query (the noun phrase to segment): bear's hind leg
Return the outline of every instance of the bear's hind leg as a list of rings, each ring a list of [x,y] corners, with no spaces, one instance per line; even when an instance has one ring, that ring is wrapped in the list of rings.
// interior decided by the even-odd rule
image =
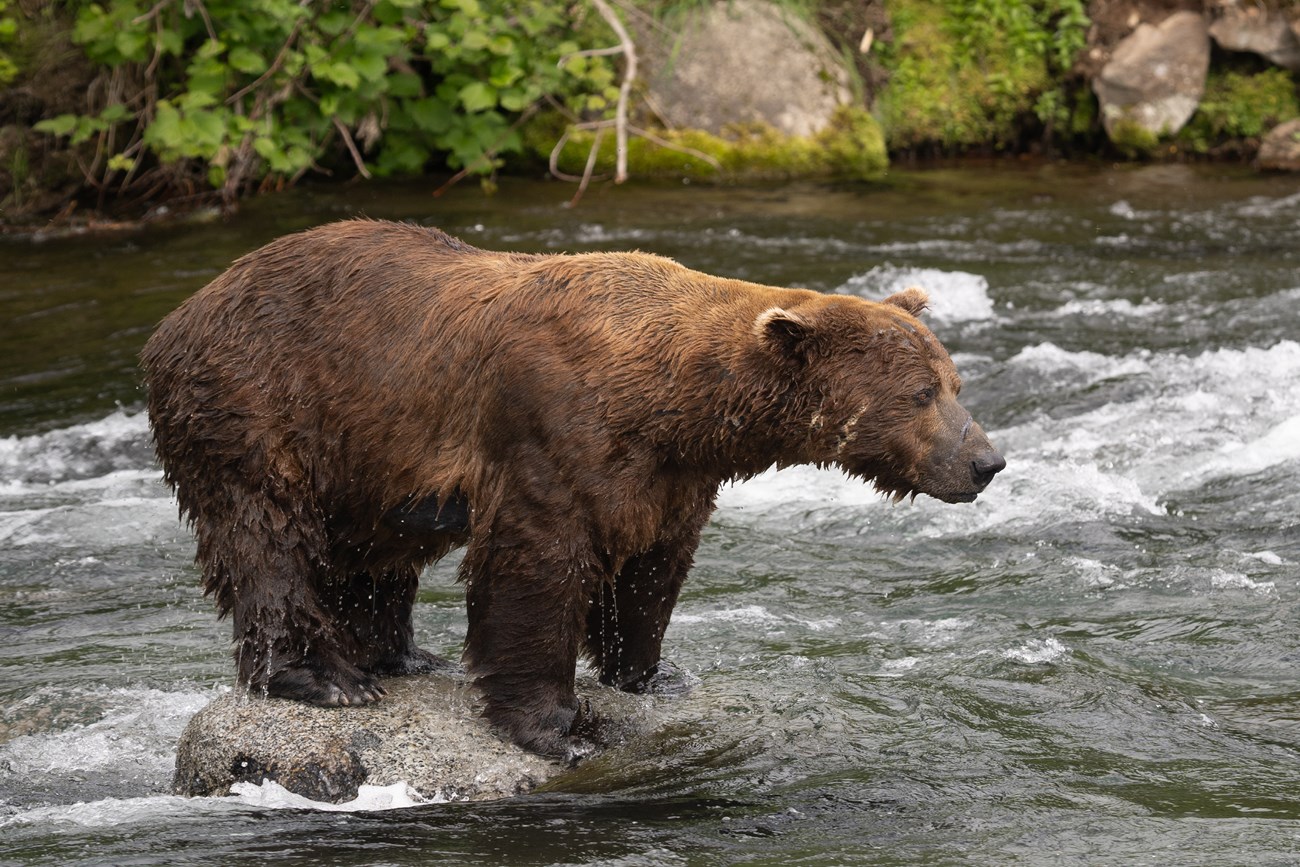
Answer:
[[[199,544],[196,558],[203,570],[205,590],[215,596],[220,614],[232,613],[238,680],[252,691],[329,706],[363,704],[379,700],[385,692],[376,679],[355,665],[357,650],[353,637],[338,629],[334,618],[320,605],[316,591],[327,563],[324,526],[307,496],[297,497],[270,479],[267,488],[280,488],[279,497],[264,489],[252,489],[242,482],[211,486],[225,496],[213,496],[202,511],[194,510],[194,525]]]
[[[354,572],[330,600],[330,607],[336,612],[338,620],[353,638],[358,651],[358,665],[373,674],[386,676],[459,671],[459,665],[418,647],[414,641],[413,609],[418,586],[419,568],[410,564],[384,570]]]

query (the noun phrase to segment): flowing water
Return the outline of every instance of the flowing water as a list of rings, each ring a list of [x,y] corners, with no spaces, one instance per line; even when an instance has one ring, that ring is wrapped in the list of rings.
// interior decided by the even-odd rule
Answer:
[[[231,221],[0,246],[0,863],[11,864],[1132,864],[1294,864],[1300,856],[1300,179],[1185,167],[1104,169],[996,167],[897,173],[886,187],[601,188],[574,211],[559,207],[569,188],[512,180],[492,199],[467,186],[437,200],[419,185],[302,190],[254,202]],[[796,468],[726,488],[667,636],[667,654],[702,680],[689,697],[653,702],[654,730],[559,779],[543,793],[492,804],[428,804],[384,811],[297,809],[268,786],[228,798],[184,799],[167,794],[179,731],[198,708],[231,685],[228,632],[198,591],[192,544],[151,456],[134,358],[155,321],[241,254],[287,231],[354,214],[428,221],[485,248],[550,251],[642,248],[720,275],[878,297],[901,285],[923,284],[933,295],[932,325],[965,376],[963,399],[1007,456],[1008,468],[974,505],[892,504],[836,474]],[[455,655],[465,621],[452,561],[426,574],[415,618],[422,645]]]

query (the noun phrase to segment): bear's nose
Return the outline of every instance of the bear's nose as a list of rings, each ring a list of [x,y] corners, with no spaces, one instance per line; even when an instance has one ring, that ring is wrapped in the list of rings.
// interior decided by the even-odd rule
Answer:
[[[1003,457],[997,451],[989,451],[974,459],[971,464],[973,481],[981,487],[986,486],[996,474],[1005,468],[1006,463]]]

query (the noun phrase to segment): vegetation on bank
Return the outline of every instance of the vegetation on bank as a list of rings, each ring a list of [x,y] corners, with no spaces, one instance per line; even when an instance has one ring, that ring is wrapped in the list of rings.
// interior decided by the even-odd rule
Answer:
[[[876,106],[892,150],[935,150],[953,152],[974,148],[1016,149],[1027,134],[1062,139],[1085,132],[1094,121],[1091,99],[1081,99],[1081,80],[1071,79],[1071,69],[1085,45],[1089,21],[1083,0],[895,0],[889,4],[895,39],[881,46],[880,61],[891,77]]]
[[[382,175],[417,173],[436,163],[481,174],[494,171],[503,155],[521,149],[517,121],[544,102],[574,113],[601,110],[611,98],[612,66],[602,59],[580,56],[585,20],[572,18],[561,4],[544,0],[381,0],[375,2],[310,4],[287,0],[163,0],[153,4],[113,0],[77,3],[71,34],[96,70],[86,111],[60,114],[37,123],[34,130],[66,138],[73,147],[84,146],[83,170],[89,183],[116,196],[146,195],[160,189],[214,189],[229,202],[248,189],[291,182],[310,170]]]
[[[603,50],[617,40],[587,0],[67,0],[59,4],[0,0],[0,221],[65,199],[128,207],[179,195],[219,196],[228,202],[249,191],[280,187],[314,171],[338,177],[402,175],[448,170],[490,179],[499,169],[544,165],[559,141],[552,165],[561,173],[604,172],[613,162],[614,139],[589,128],[613,115],[624,59]],[[814,138],[790,139],[760,125],[734,129],[722,137],[689,130],[634,137],[628,145],[631,174],[708,178],[828,175],[871,179],[884,171],[886,155],[1105,150],[1134,156],[1237,153],[1274,124],[1300,114],[1296,75],[1261,63],[1216,58],[1200,109],[1183,131],[1167,143],[1137,131],[1108,142],[1100,129],[1095,100],[1080,65],[1093,23],[1085,0],[779,0],[793,13],[827,21],[835,15],[874,15],[830,34],[860,74],[864,104],[843,110],[829,129]],[[696,0],[639,0],[638,7],[658,13]],[[880,31],[869,54],[858,50],[863,20]]]

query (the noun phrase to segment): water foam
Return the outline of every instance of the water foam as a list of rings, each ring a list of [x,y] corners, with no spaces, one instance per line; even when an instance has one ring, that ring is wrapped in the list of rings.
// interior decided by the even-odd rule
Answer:
[[[1061,318],[1085,317],[1112,318],[1118,317],[1151,318],[1165,314],[1168,309],[1167,305],[1146,299],[1136,304],[1126,299],[1077,299],[1066,302],[1053,310],[1051,315]]]
[[[728,609],[703,609],[678,611],[673,614],[672,624],[675,628],[688,624],[698,624],[715,622],[735,623],[773,628],[785,625],[795,625],[816,632],[832,629],[839,625],[839,619],[832,617],[814,620],[810,620],[787,615],[776,615],[758,604]]]
[[[172,818],[210,814],[214,807],[232,809],[241,806],[235,799],[193,798],[169,795],[153,795],[130,798],[108,798],[71,804],[42,806],[22,809],[13,815],[0,817],[0,828],[13,832],[21,828],[31,828],[35,831],[79,830],[105,828],[114,829],[135,824],[155,823]]]
[[[1054,636],[1044,639],[1031,639],[1019,647],[1007,650],[1002,653],[1003,658],[1025,665],[1039,665],[1053,663],[1068,655],[1070,650]]]
[[[403,780],[386,786],[363,784],[359,786],[357,797],[347,802],[335,803],[318,801],[293,793],[274,781],[267,780],[259,784],[238,781],[231,786],[231,794],[244,804],[263,808],[282,809],[305,809],[336,812],[360,812],[393,810],[428,804],[446,803],[450,800],[441,793],[431,798],[425,798]]]
[[[38,774],[63,777],[85,772],[113,772],[121,776],[139,775],[166,776],[171,771],[175,755],[175,745],[187,721],[214,697],[212,692],[181,692],[131,687],[105,688],[94,690],[78,690],[74,696],[58,696],[61,701],[75,700],[79,704],[103,706],[98,721],[64,730],[18,736],[0,746],[0,777],[22,777]],[[7,711],[11,717],[26,704],[33,704],[50,696],[34,695]]]
[[[960,271],[946,271],[930,268],[897,267],[890,265],[882,265],[849,279],[838,291],[855,294],[877,300],[909,287],[917,286],[927,291],[930,297],[929,315],[941,322],[980,321],[995,319],[994,304],[989,294],[989,283],[982,275]]]
[[[146,415],[119,410],[101,419],[29,436],[0,437],[0,486],[31,485],[102,476],[116,470],[145,468],[153,464]]]
[[[1130,378],[1140,386],[1138,395],[1058,418],[1043,415],[996,433],[1004,450],[1057,467],[1069,461],[1132,480],[1149,496],[1158,496],[1225,476],[1250,475],[1300,458],[1300,389],[1287,386],[1300,380],[1300,343],[1287,340],[1268,348],[1214,349],[1192,356],[1143,350],[1118,358],[1087,352],[1068,352],[1048,343],[1026,348],[1007,361],[1007,376],[1017,376],[1017,369],[1041,374],[1066,387],[1081,389],[1119,378]]]

